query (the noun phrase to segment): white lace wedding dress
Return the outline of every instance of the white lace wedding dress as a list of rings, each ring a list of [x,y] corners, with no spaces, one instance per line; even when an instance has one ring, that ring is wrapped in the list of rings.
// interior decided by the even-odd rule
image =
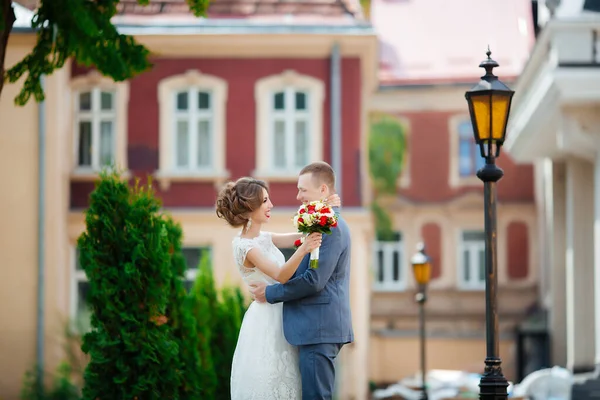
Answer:
[[[252,302],[244,316],[233,359],[231,377],[231,400],[301,400],[301,381],[297,349],[288,343],[284,336],[282,320],[283,303],[273,304]],[[273,244],[270,233],[263,232],[255,239],[247,239],[237,236],[233,241],[234,258],[244,282],[249,283],[260,281],[270,284],[277,282],[256,268],[245,268],[244,263],[248,251],[255,247],[260,248],[263,253],[280,267],[285,263],[284,255]]]

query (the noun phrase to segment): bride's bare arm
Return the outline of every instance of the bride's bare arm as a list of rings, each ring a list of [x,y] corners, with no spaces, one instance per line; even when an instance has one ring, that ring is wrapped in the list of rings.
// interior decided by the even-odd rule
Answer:
[[[285,283],[290,279],[297,269],[304,256],[309,253],[314,249],[320,246],[322,237],[322,234],[318,233],[313,233],[307,237],[303,244],[299,247],[286,263],[280,268],[272,261],[265,256],[259,248],[254,248],[249,251],[246,256],[245,266],[248,268],[257,268],[265,274],[281,283]]]
[[[272,240],[274,245],[278,248],[282,249],[283,248],[290,248],[294,246],[295,241],[304,235],[301,233],[271,233]]]

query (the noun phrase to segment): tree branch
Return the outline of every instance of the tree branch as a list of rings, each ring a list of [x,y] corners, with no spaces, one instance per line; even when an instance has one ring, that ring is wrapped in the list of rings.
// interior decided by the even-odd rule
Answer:
[[[0,95],[2,92],[6,78],[5,61],[9,37],[13,26],[16,19],[12,5],[12,0],[2,0],[0,11],[1,12],[0,19],[0,75],[2,79],[0,79]]]

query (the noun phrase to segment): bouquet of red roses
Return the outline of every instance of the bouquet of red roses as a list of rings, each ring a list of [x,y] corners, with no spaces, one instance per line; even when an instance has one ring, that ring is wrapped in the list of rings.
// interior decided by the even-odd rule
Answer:
[[[294,224],[298,231],[307,235],[314,232],[318,232],[324,234],[332,234],[331,228],[337,227],[337,217],[332,208],[322,201],[314,201],[301,205],[293,219]],[[311,251],[310,260],[310,268],[318,269],[319,247]],[[302,240],[300,239],[295,242],[296,247],[301,246]]]

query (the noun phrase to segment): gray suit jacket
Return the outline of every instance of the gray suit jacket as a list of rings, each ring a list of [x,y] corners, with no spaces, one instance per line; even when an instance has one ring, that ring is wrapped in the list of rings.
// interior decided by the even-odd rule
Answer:
[[[283,325],[285,337],[289,343],[295,346],[325,343],[348,343],[354,340],[351,317],[349,288],[351,240],[348,225],[339,215],[338,226],[332,229],[332,234],[323,236],[323,240],[320,248],[319,265],[317,269],[309,269],[309,254],[304,258],[293,277],[287,283],[271,285],[266,288],[265,296],[269,303],[284,302],[283,311]]]

